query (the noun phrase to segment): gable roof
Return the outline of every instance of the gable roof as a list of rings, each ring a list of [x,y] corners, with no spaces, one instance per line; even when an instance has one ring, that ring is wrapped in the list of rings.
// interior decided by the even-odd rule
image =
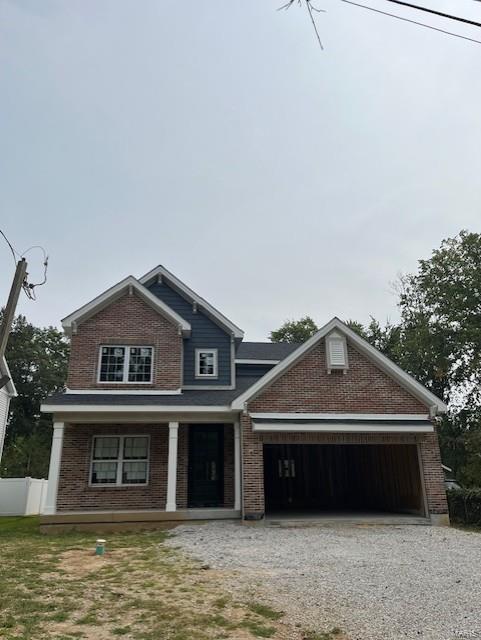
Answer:
[[[438,413],[444,413],[447,409],[445,403],[427,389],[347,326],[339,318],[335,317],[325,325],[308,340],[300,346],[233,401],[232,408],[242,410],[246,402],[254,398],[293,366],[309,351],[314,347],[326,336],[335,329],[339,331],[348,338],[357,349],[378,366],[382,370],[415,397]]]
[[[191,327],[189,323],[162,301],[151,293],[148,289],[141,284],[133,276],[129,276],[124,279],[66,317],[62,321],[62,325],[67,335],[71,335],[75,325],[84,321],[108,305],[116,299],[122,296],[126,290],[133,290],[148,304],[156,311],[177,326],[184,336],[190,335]]]
[[[9,380],[5,386],[2,389],[6,391],[9,395],[13,397],[17,396],[17,392],[13,381],[11,377],[10,371],[5,357],[0,360],[0,377],[8,376]]]
[[[190,301],[194,302],[209,316],[218,324],[225,329],[236,338],[243,339],[244,333],[242,330],[203,298],[196,293],[163,266],[159,265],[153,269],[139,279],[139,282],[143,285],[159,277],[167,282],[175,289]]]
[[[239,344],[236,355],[236,360],[250,360],[254,361],[259,360],[275,360],[279,361],[283,359],[298,348],[301,344],[297,343],[289,343],[285,342],[281,343],[269,342],[243,342]]]

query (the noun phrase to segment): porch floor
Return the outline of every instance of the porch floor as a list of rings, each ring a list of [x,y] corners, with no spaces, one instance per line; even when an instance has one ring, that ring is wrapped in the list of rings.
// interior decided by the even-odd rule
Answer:
[[[160,510],[92,511],[62,512],[51,515],[40,515],[40,530],[45,533],[69,529],[83,529],[111,531],[126,529],[168,527],[184,522],[191,521],[224,520],[235,520],[240,519],[241,515],[239,510],[223,508],[204,508],[200,509],[183,509],[171,512]]]

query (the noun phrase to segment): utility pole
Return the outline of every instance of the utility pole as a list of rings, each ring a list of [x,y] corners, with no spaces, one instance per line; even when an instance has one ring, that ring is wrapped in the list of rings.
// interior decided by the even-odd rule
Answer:
[[[15,273],[7,303],[4,312],[1,326],[0,327],[0,361],[4,359],[7,344],[20,292],[26,276],[27,262],[23,257],[17,264]],[[5,374],[0,380],[0,388],[3,388],[9,382],[10,378]]]

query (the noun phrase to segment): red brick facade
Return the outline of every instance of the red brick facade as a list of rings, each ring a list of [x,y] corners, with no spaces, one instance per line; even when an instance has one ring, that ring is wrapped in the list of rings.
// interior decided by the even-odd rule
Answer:
[[[76,424],[65,426],[57,501],[57,511],[160,509],[165,509],[167,481],[168,434],[168,424],[144,425],[98,425]],[[126,435],[128,434],[150,435],[150,445],[149,484],[130,487],[89,486],[89,476],[93,437],[97,435]]]
[[[345,374],[337,370],[327,374],[323,340],[296,364],[248,405],[248,412],[291,412],[399,414],[428,414],[428,408],[411,395],[348,343],[349,368]],[[435,514],[447,514],[447,504],[437,434],[418,436],[393,434],[389,436],[284,433],[280,436],[254,433],[249,416],[242,416],[243,458],[243,490],[244,512],[247,517],[258,518],[264,514],[264,487],[263,442],[307,442],[343,444],[418,442],[422,461],[423,476],[429,512]]]
[[[62,512],[66,511],[115,510],[120,511],[150,509],[164,510],[166,503],[168,451],[168,424],[131,425],[102,425],[74,424],[65,427],[57,501],[57,511]],[[89,486],[89,477],[93,437],[97,435],[128,435],[150,435],[149,481],[147,485],[123,487],[107,486]],[[179,428],[177,481],[177,507],[182,510],[188,508],[188,425],[181,424]],[[234,446],[233,425],[224,425],[224,503],[220,507],[233,508],[234,502]]]
[[[168,423],[153,424],[114,425],[67,424],[65,430],[56,509],[60,512],[68,511],[165,509],[167,488]],[[323,340],[248,404],[248,412],[381,414],[429,414],[427,407],[348,343],[349,370],[327,373]],[[154,372],[152,385],[137,385],[140,389],[149,388],[167,390],[178,389],[182,384],[182,339],[175,327],[135,295],[126,294],[80,325],[73,336],[68,381],[70,389],[120,389],[126,385],[100,384],[96,382],[100,344],[146,345],[154,347]],[[243,513],[248,518],[261,518],[264,514],[264,462],[263,445],[267,443],[368,444],[417,444],[425,496],[429,512],[434,515],[448,513],[437,435],[387,434],[343,434],[299,433],[265,434],[254,433],[249,415],[241,415]],[[102,434],[123,435],[134,433],[150,435],[150,468],[148,485],[131,487],[89,486],[91,451],[93,436]],[[177,478],[177,509],[188,509],[188,425],[181,424],[179,428]],[[234,436],[232,424],[226,424],[224,434],[224,504],[224,508],[234,508]],[[136,385],[127,385],[134,390]]]
[[[341,371],[327,372],[323,340],[308,353],[295,365],[249,404],[249,411],[308,412],[317,412],[419,414],[428,412],[425,406],[348,343],[349,368],[345,374]]]
[[[72,335],[67,387],[71,389],[151,389],[174,390],[182,387],[182,339],[176,327],[137,296],[134,292],[131,296],[127,293],[78,326],[77,333]],[[109,344],[154,346],[153,379],[152,384],[132,384],[98,383],[99,350],[101,345]]]

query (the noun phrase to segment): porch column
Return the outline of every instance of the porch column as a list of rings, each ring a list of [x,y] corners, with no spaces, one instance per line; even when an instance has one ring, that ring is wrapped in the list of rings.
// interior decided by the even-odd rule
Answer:
[[[49,472],[48,477],[47,494],[44,508],[42,513],[46,515],[54,515],[56,512],[56,506],[58,485],[60,470],[61,457],[64,431],[64,422],[54,422],[53,429],[53,434],[51,450]]]
[[[167,496],[166,509],[167,512],[172,512],[176,511],[176,492],[177,470],[178,431],[179,426],[179,422],[169,422],[169,435],[168,458]]]
[[[241,510],[241,457],[240,434],[240,425],[237,421],[234,425],[234,510]]]

